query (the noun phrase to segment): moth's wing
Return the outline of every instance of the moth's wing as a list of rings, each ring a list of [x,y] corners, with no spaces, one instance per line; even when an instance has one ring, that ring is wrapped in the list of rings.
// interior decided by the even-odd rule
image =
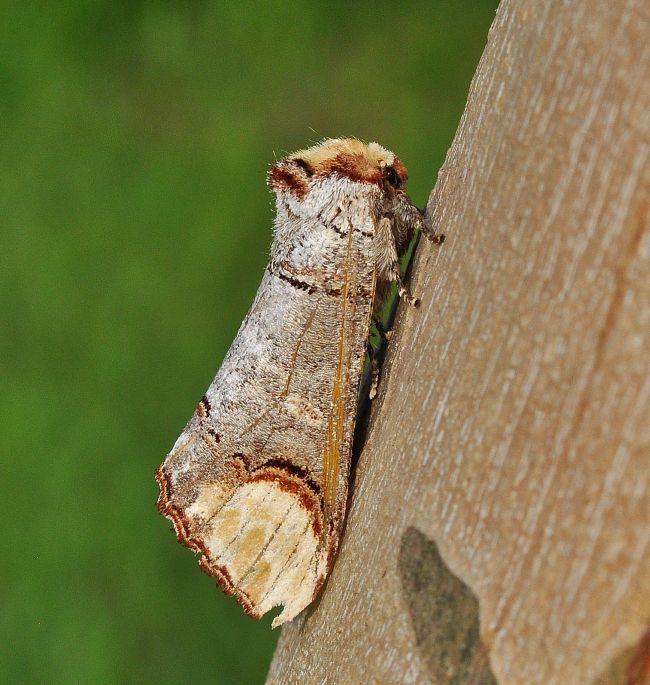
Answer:
[[[225,591],[235,596],[248,614],[258,618],[275,606],[284,605],[284,610],[273,620],[274,627],[294,617],[314,599],[332,565],[345,515],[351,446],[375,282],[374,267],[359,256],[369,253],[367,244],[353,247],[353,240],[365,239],[349,230],[339,288],[318,288],[286,274],[267,272],[254,303],[212,385],[157,475],[161,488],[159,509],[173,521],[179,541],[202,555],[199,564],[208,573],[215,576]]]
[[[269,465],[252,472],[231,487],[218,480],[199,482],[198,498],[187,508],[176,506],[169,484],[170,480],[162,466],[157,477],[161,485],[160,510],[173,521],[179,540],[201,555],[200,566],[207,573],[216,577],[223,590],[235,597],[251,617],[259,618],[275,606],[286,605],[282,615],[275,619],[274,626],[292,618],[311,602],[318,579],[324,572],[319,553],[322,525],[322,517],[319,498],[300,475],[295,475],[281,466]]]
[[[329,529],[327,574],[331,568],[344,522],[346,509],[352,444],[358,407],[360,382],[363,371],[368,334],[373,308],[376,285],[376,274],[374,262],[359,258],[359,252],[354,250],[352,241],[354,237],[362,242],[360,253],[364,255],[373,254],[373,246],[367,234],[358,236],[351,230],[348,235],[347,253],[339,307],[338,327],[336,336],[335,363],[331,395],[331,410],[328,417],[322,456],[323,469],[322,480],[323,506]]]

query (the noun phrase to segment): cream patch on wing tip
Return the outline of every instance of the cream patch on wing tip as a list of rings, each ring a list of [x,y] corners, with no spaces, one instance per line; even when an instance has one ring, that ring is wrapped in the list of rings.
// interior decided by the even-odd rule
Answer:
[[[202,487],[197,498],[187,509],[187,515],[191,518],[196,518],[202,521],[210,519],[227,500],[230,490],[217,481],[208,483]]]
[[[273,621],[274,626],[291,619],[310,603],[324,562],[320,563],[318,546],[319,542],[313,531],[313,514],[294,493],[286,490],[277,481],[255,481],[245,483],[236,490],[230,499],[211,519],[205,542],[212,561],[225,569],[234,586],[248,597],[256,614],[261,615],[275,606],[283,604],[286,609]]]

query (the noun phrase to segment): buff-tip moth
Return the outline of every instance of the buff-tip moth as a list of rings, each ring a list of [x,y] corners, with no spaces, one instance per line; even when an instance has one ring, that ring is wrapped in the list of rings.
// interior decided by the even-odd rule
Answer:
[[[172,521],[179,541],[200,555],[200,566],[241,603],[248,615],[258,618],[277,605],[285,607],[273,621],[274,627],[292,619],[315,599],[333,565],[345,517],[353,433],[370,329],[388,283],[395,282],[402,300],[415,304],[402,281],[399,261],[417,228],[438,244],[444,238],[432,232],[403,189],[408,173],[398,157],[375,143],[365,144],[356,139],[332,139],[284,158],[272,166],[267,180],[277,199],[271,258],[252,306],[216,376],[178,440],[156,474],[160,487],[159,510]]]

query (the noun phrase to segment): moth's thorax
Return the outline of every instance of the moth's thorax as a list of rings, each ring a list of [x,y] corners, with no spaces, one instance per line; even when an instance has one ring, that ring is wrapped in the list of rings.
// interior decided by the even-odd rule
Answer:
[[[271,251],[272,261],[282,260],[294,262],[299,269],[302,264],[309,268],[327,268],[328,264],[341,265],[344,261],[344,253],[347,249],[347,242],[342,239],[352,227],[369,238],[374,237],[376,222],[376,208],[380,201],[380,192],[377,186],[356,182],[338,175],[330,175],[313,180],[309,192],[300,200],[291,193],[279,192],[276,200],[277,213],[274,225],[274,239]]]
[[[421,218],[403,191],[408,172],[397,156],[376,143],[367,144],[353,138],[327,140],[315,146],[292,154],[276,163],[269,172],[269,184],[276,194],[277,215],[274,226],[275,239],[271,252],[272,263],[290,264],[295,271],[319,269],[324,273],[335,271],[344,260],[340,251],[346,247],[339,237],[346,235],[351,226],[375,245],[368,248],[368,258],[376,254],[380,280],[388,267],[386,240],[397,243],[399,253],[404,250]],[[378,227],[382,219],[389,221],[391,235],[384,232],[378,236]]]

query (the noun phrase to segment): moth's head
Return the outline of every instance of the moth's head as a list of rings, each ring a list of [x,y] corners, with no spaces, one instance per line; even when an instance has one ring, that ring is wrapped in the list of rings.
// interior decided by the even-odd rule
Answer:
[[[273,165],[268,175],[268,183],[272,190],[291,194],[301,201],[306,195],[311,183],[333,176],[340,176],[355,182],[375,185],[380,189],[390,193],[404,188],[407,180],[407,169],[397,156],[376,143],[365,143],[355,138],[328,139],[313,147],[293,153]]]

